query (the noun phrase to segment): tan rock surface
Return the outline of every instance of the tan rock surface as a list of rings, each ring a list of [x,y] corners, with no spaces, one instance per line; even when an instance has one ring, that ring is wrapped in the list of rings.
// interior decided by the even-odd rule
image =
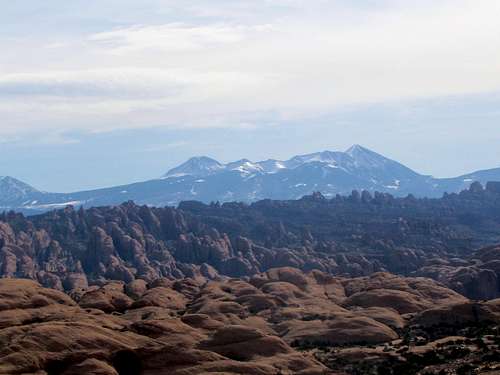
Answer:
[[[223,284],[207,285],[207,295],[192,299],[192,288],[179,287],[185,294],[162,285],[145,291],[135,302],[125,294],[123,283],[110,283],[97,289],[92,287],[80,297],[80,307],[64,293],[43,288],[35,282],[15,279],[2,279],[0,283],[1,308],[0,313],[0,374],[90,374],[111,375],[135,373],[150,374],[191,374],[195,373],[260,374],[326,374],[331,372],[308,355],[298,353],[277,336],[264,318],[250,313],[258,302],[265,294],[248,283],[236,280]],[[198,310],[209,313],[188,314],[183,311],[189,303],[197,301]],[[219,295],[220,300],[210,302],[209,296]],[[266,304],[263,308],[275,308]],[[230,298],[234,301],[222,301]]]
[[[32,281],[13,279],[0,279],[0,374],[63,374],[92,373],[105,375],[142,374],[297,374],[328,374],[332,372],[315,360],[310,352],[298,352],[295,347],[359,346],[368,350],[367,345],[388,345],[399,338],[398,334],[411,324],[432,325],[443,321],[468,322],[475,319],[497,319],[500,314],[499,299],[476,305],[436,282],[423,278],[406,278],[385,273],[351,279],[333,277],[318,271],[307,273],[288,267],[281,269],[273,269],[251,278],[239,279],[220,278],[203,282],[190,278],[174,281],[162,278],[148,284],[137,280],[130,283],[110,282],[71,294],[79,298],[78,304],[62,292],[44,288]]]

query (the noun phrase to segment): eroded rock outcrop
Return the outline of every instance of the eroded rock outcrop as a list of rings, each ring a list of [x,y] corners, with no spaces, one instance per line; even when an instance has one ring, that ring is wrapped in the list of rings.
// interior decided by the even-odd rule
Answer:
[[[221,323],[217,316],[213,319],[207,316],[186,314],[182,319],[179,315],[191,297],[189,293],[185,295],[165,286],[152,287],[133,300],[124,293],[124,284],[116,283],[104,285],[98,289],[92,288],[81,297],[79,305],[65,294],[59,291],[44,288],[34,281],[14,279],[2,279],[0,283],[0,374],[73,374],[82,373],[107,375],[126,374],[186,374],[190,373],[259,374],[326,374],[331,372],[308,355],[297,352],[271,331],[266,322],[262,320],[263,330],[253,326],[251,319],[242,320],[245,325],[226,325]]]
[[[61,291],[43,288],[36,281],[16,279],[0,279],[0,374],[35,374],[40,375],[90,373],[107,375],[138,374],[198,374],[209,373],[270,375],[283,374],[335,374],[337,363],[342,357],[344,366],[356,357],[374,366],[372,361],[405,361],[402,355],[388,349],[406,342],[410,331],[415,330],[421,335],[428,331],[429,339],[436,340],[455,326],[461,329],[468,326],[486,328],[500,323],[500,303],[496,300],[475,303],[429,278],[407,278],[386,273],[377,273],[369,277],[339,278],[317,270],[305,273],[293,267],[272,269],[251,278],[191,279],[158,279],[152,282],[109,282],[99,286],[91,286],[74,295],[76,301]],[[333,365],[324,348],[340,348]],[[384,350],[375,351],[376,345],[382,345]],[[320,356],[316,351],[323,348]],[[430,350],[439,346],[429,346]]]
[[[28,218],[16,213],[0,213],[0,277],[31,278],[45,286],[60,290],[73,291],[118,280],[128,284],[138,279],[148,283],[160,278],[179,279],[185,278],[217,280],[221,277],[250,277],[274,268],[292,267],[306,271],[317,270],[336,276],[359,277],[382,272],[433,277],[460,293],[474,299],[487,299],[499,296],[499,282],[500,258],[494,246],[474,253],[475,248],[500,241],[500,200],[494,184],[485,189],[476,185],[459,194],[450,194],[440,199],[393,198],[385,194],[354,193],[349,197],[326,198],[318,194],[295,201],[261,201],[250,205],[231,203],[207,205],[195,202],[185,202],[177,208],[137,206],[132,201],[116,206],[75,210],[71,207]]]

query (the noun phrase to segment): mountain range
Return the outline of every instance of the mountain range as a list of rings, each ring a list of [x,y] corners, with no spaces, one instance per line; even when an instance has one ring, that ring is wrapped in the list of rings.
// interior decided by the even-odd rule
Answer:
[[[468,188],[474,181],[485,183],[489,181],[500,181],[500,168],[479,171],[453,178],[436,178],[418,173],[400,163],[361,146],[355,145],[344,152],[327,151],[295,156],[288,160],[278,160],[270,159],[259,162],[254,162],[244,159],[224,164],[206,156],[194,157],[169,171],[159,178],[131,184],[93,190],[68,193],[58,193],[44,192],[12,177],[0,177],[0,210],[14,210],[30,213],[50,210],[68,205],[89,207],[94,206],[113,205],[132,200],[139,204],[159,206],[176,205],[181,201],[196,200],[203,202],[218,201],[222,202],[231,201],[251,202],[263,199],[297,199],[305,195],[318,191],[328,198],[340,194],[350,194],[352,190],[389,193],[395,196],[404,196],[411,194],[416,196],[433,198],[442,196],[445,192],[452,193]]]

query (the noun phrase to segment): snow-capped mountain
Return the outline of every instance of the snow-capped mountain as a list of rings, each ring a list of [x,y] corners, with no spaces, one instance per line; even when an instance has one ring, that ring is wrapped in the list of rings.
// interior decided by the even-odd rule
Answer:
[[[142,204],[161,206],[166,205],[177,205],[180,201],[197,200],[205,202],[218,201],[237,201],[250,202],[262,199],[295,199],[318,191],[328,198],[340,194],[350,194],[352,190],[361,190],[385,192],[398,196],[412,194],[416,196],[439,197],[445,192],[457,192],[469,187],[472,182],[478,181],[484,184],[489,181],[500,181],[500,168],[476,172],[455,178],[440,179],[422,175],[399,163],[361,146],[355,145],[344,152],[327,151],[295,156],[287,160],[277,160],[271,159],[255,162],[245,159],[224,164],[205,156],[195,157],[170,170],[160,178],[138,183],[101,189],[64,194],[41,192],[22,182],[9,177],[0,178],[0,210],[13,209],[27,212],[42,211],[69,205],[86,206],[116,205],[129,200]]]
[[[296,156],[288,160],[279,160],[269,159],[265,161],[255,162],[245,159],[234,162],[223,164],[207,157],[197,157],[190,159],[185,163],[169,171],[165,176],[174,178],[183,176],[200,177],[205,177],[228,172],[238,172],[245,178],[254,178],[260,176],[299,169],[320,167],[325,175],[331,175],[335,169],[339,169],[337,173],[343,173],[368,181],[370,185],[380,185],[380,189],[388,188],[397,190],[402,183],[412,181],[420,175],[403,165],[358,145],[354,145],[345,152],[336,152],[328,151]]]
[[[0,176],[0,212],[7,210],[15,210],[27,212],[34,212],[43,211],[55,208],[59,208],[67,206],[68,204],[77,205],[83,202],[71,200],[71,194],[55,193],[44,192],[36,189],[28,184],[10,176]]]
[[[40,193],[39,191],[27,184],[21,181],[9,176],[0,176],[0,200],[5,204],[14,204],[18,205],[35,194]]]

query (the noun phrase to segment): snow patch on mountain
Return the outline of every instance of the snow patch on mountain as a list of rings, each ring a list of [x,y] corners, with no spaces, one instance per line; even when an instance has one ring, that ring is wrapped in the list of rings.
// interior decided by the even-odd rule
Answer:
[[[327,151],[295,156],[287,160],[268,159],[257,163],[247,159],[224,164],[205,156],[192,158],[167,172],[162,178],[126,185],[88,191],[75,192],[70,194],[41,192],[23,182],[10,177],[0,177],[0,211],[12,209],[33,213],[70,205],[87,207],[119,204],[132,199],[135,203],[159,206],[175,205],[182,201],[195,199],[206,203],[234,201],[251,202],[262,199],[293,199],[319,191],[326,197],[349,194],[354,190],[378,191],[400,196],[411,194],[416,196],[439,197],[445,192],[451,193],[461,191],[475,181],[479,181],[484,185],[489,181],[500,181],[500,168],[475,172],[454,178],[441,179],[420,174],[395,161],[358,145],[354,145],[344,152]]]
[[[236,171],[246,175],[258,173],[263,173],[264,171],[262,167],[257,163],[254,163],[247,159],[243,159],[238,161],[226,164],[225,166],[225,170]]]
[[[26,198],[30,195],[36,193],[40,192],[28,184],[9,176],[0,176],[0,196],[2,201],[18,201]]]
[[[394,164],[399,164],[359,145],[354,145],[345,152],[331,151],[327,151],[295,156],[290,159],[285,161],[272,159],[256,162],[247,159],[243,159],[225,164],[223,164],[214,159],[205,156],[192,158],[179,166],[170,170],[163,178],[175,178],[187,176],[204,177],[230,171],[234,171],[238,172],[246,177],[257,175],[280,173],[285,170],[291,170],[311,164],[317,164],[326,168],[333,169],[341,169],[349,173],[355,174],[362,170],[384,169],[389,168]]]
[[[87,202],[83,201],[67,201],[69,202],[65,202],[46,204],[35,204],[25,205],[24,208],[29,209],[52,209],[63,208],[69,206],[80,206]]]

